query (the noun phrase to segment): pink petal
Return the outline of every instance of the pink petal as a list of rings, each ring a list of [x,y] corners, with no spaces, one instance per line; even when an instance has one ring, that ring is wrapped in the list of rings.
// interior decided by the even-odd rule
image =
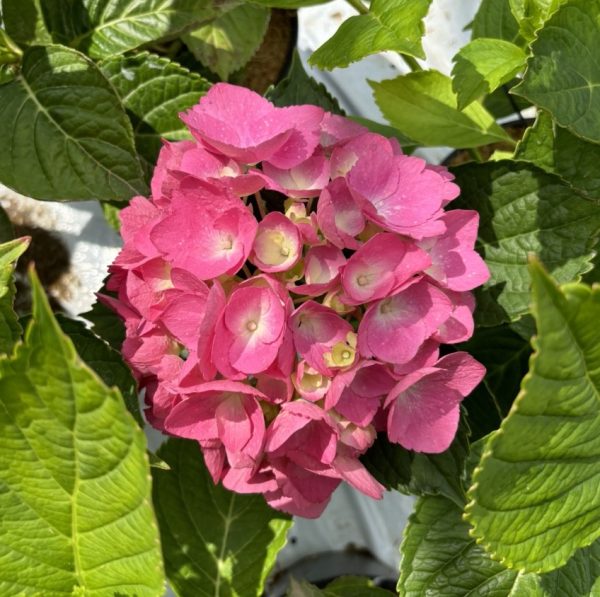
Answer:
[[[358,334],[358,344],[361,354],[366,357],[373,356],[387,362],[399,364],[406,363],[415,357],[423,343],[436,332],[440,325],[446,321],[452,312],[452,303],[443,292],[425,281],[421,281],[390,297],[373,304],[367,311],[360,324]]]
[[[378,500],[382,498],[385,488],[378,482],[377,482],[357,458],[352,456],[339,454],[335,459],[333,465],[335,469],[339,472],[344,480],[363,493],[368,496]]]
[[[263,271],[267,273],[285,271],[294,267],[300,258],[302,251],[302,241],[300,231],[294,223],[280,212],[269,212],[259,223],[251,254],[250,261]]]

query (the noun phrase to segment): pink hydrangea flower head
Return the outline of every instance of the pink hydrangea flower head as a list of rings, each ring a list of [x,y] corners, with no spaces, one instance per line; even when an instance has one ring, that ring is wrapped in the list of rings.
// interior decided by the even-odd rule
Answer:
[[[471,291],[489,278],[487,267],[475,250],[479,216],[472,210],[444,211],[459,191],[447,169],[404,154],[397,140],[368,132],[363,126],[313,106],[276,107],[253,91],[219,82],[182,118],[192,133],[191,140],[164,143],[151,181],[151,198],[135,197],[121,213],[123,248],[111,266],[105,294],[98,297],[125,321],[126,336],[122,351],[144,393],[147,420],[160,431],[197,441],[212,480],[237,493],[261,493],[270,506],[301,517],[319,517],[342,481],[377,500],[385,491],[359,460],[381,434],[411,450],[438,454],[450,445],[458,425],[461,402],[483,378],[485,368],[463,351],[440,357],[441,345],[463,342],[473,334],[475,301]]]

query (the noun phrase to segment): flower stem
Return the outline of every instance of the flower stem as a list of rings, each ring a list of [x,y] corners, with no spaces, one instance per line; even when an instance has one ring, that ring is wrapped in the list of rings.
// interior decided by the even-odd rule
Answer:
[[[258,209],[262,220],[266,217],[266,204],[259,191],[255,195],[256,200]]]

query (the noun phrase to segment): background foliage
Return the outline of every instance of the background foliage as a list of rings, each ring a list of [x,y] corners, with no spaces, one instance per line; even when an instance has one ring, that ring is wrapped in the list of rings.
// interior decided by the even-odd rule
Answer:
[[[481,217],[478,246],[493,276],[479,294],[474,338],[462,346],[487,366],[486,380],[465,400],[459,432],[448,452],[433,456],[415,454],[380,438],[364,458],[364,463],[387,488],[420,496],[403,540],[399,595],[580,596],[600,594],[600,444],[600,293],[584,283],[599,280],[600,188],[600,0],[483,0],[471,26],[471,41],[456,54],[451,76],[422,68],[424,22],[432,0],[349,0],[356,11],[309,60],[321,69],[337,69],[378,51],[394,51],[403,56],[411,72],[370,86],[387,124],[360,120],[371,129],[398,138],[407,152],[424,145],[464,149],[454,173],[463,191],[454,207],[476,209]],[[254,496],[236,496],[211,483],[194,443],[170,439],[157,455],[147,454],[135,383],[118,354],[123,326],[99,303],[86,316],[92,327],[52,313],[34,272],[30,273],[34,298],[32,315],[20,322],[13,309],[13,268],[29,240],[13,239],[10,224],[0,210],[0,368],[0,594],[162,595],[166,576],[179,595],[260,595],[291,522]],[[145,194],[162,138],[179,141],[188,135],[177,114],[195,104],[215,80],[242,81],[246,65],[260,47],[275,9],[293,9],[319,2],[314,0],[2,0],[0,39],[0,183],[42,201],[100,200],[111,223],[133,194]],[[285,75],[266,95],[278,106],[312,103],[342,114],[337,100],[307,74],[296,54]],[[290,596],[385,595],[366,580],[347,577],[322,589],[293,581]],[[530,105],[537,107],[536,121],[521,127],[518,144],[496,120]]]

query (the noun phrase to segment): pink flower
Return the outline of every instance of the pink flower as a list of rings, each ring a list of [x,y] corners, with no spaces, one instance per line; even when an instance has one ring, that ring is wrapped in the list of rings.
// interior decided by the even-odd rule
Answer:
[[[389,409],[387,431],[390,441],[419,452],[440,453],[449,447],[456,433],[460,412],[460,403],[480,382],[485,374],[485,368],[466,353],[458,352],[442,357],[434,366],[415,371],[401,379],[385,401]]]
[[[252,251],[250,261],[263,271],[271,273],[289,270],[297,263],[301,256],[302,244],[300,231],[292,221],[279,212],[270,212],[259,224]]]
[[[322,245],[310,248],[305,257],[304,277],[305,283],[300,285],[296,285],[290,284],[288,287],[293,293],[311,296],[318,296],[324,294],[334,288],[339,279],[341,269],[345,265],[346,260],[343,254],[338,248],[328,245]]]
[[[355,249],[359,248],[360,244],[355,237],[361,233],[365,226],[365,216],[350,191],[344,178],[340,177],[331,182],[322,192],[319,199],[317,214],[318,224],[327,240],[337,247]]]
[[[452,304],[446,295],[436,287],[423,280],[385,299],[376,302],[368,308],[358,330],[358,344],[361,355],[365,357],[373,357],[391,363],[403,364],[414,358],[422,344],[435,333],[438,329],[452,314]]]
[[[286,311],[280,299],[270,287],[245,287],[235,290],[231,295],[218,324],[213,343],[212,357],[219,371],[225,376],[238,373],[246,375],[264,372],[276,359],[284,338],[286,315]]]
[[[446,231],[440,236],[423,240],[418,244],[430,254],[432,265],[424,271],[442,286],[455,291],[467,291],[483,284],[489,279],[489,271],[484,261],[474,249],[479,221],[479,215],[473,210],[455,210],[446,213],[438,219],[446,225]]]
[[[180,116],[198,139],[210,149],[245,164],[252,164],[265,160],[280,168],[292,168],[311,156],[319,141],[319,126],[323,116],[323,111],[313,106],[296,106],[288,108],[276,108],[268,101],[252,91],[224,83],[214,84],[198,105]]]
[[[342,278],[342,284],[345,294],[341,299],[348,304],[357,305],[384,298],[400,288],[429,266],[430,262],[429,256],[414,244],[391,233],[381,233],[375,235],[356,251],[348,261],[343,271]]]
[[[188,389],[184,399],[173,407],[164,424],[165,430],[172,434],[202,442],[218,440],[224,447],[229,465],[235,468],[254,467],[262,451],[265,437],[265,429],[264,418],[258,401],[265,396],[249,385],[224,380],[210,382]]]
[[[238,198],[219,191],[213,187],[207,186],[173,194],[170,213],[155,225],[150,232],[150,238],[162,256],[174,266],[187,270],[203,281],[225,274],[233,274],[240,270],[250,253],[258,225],[254,217]]]
[[[329,161],[322,155],[313,155],[300,164],[288,169],[277,168],[267,162],[263,165],[263,176],[267,188],[284,193],[289,197],[304,198],[318,196],[322,189],[328,184],[330,175]]]
[[[336,312],[313,301],[307,301],[293,312],[289,322],[293,332],[294,344],[298,353],[306,362],[313,369],[326,376],[331,376],[334,369],[353,365],[355,358],[354,333],[351,324],[339,316]]]

